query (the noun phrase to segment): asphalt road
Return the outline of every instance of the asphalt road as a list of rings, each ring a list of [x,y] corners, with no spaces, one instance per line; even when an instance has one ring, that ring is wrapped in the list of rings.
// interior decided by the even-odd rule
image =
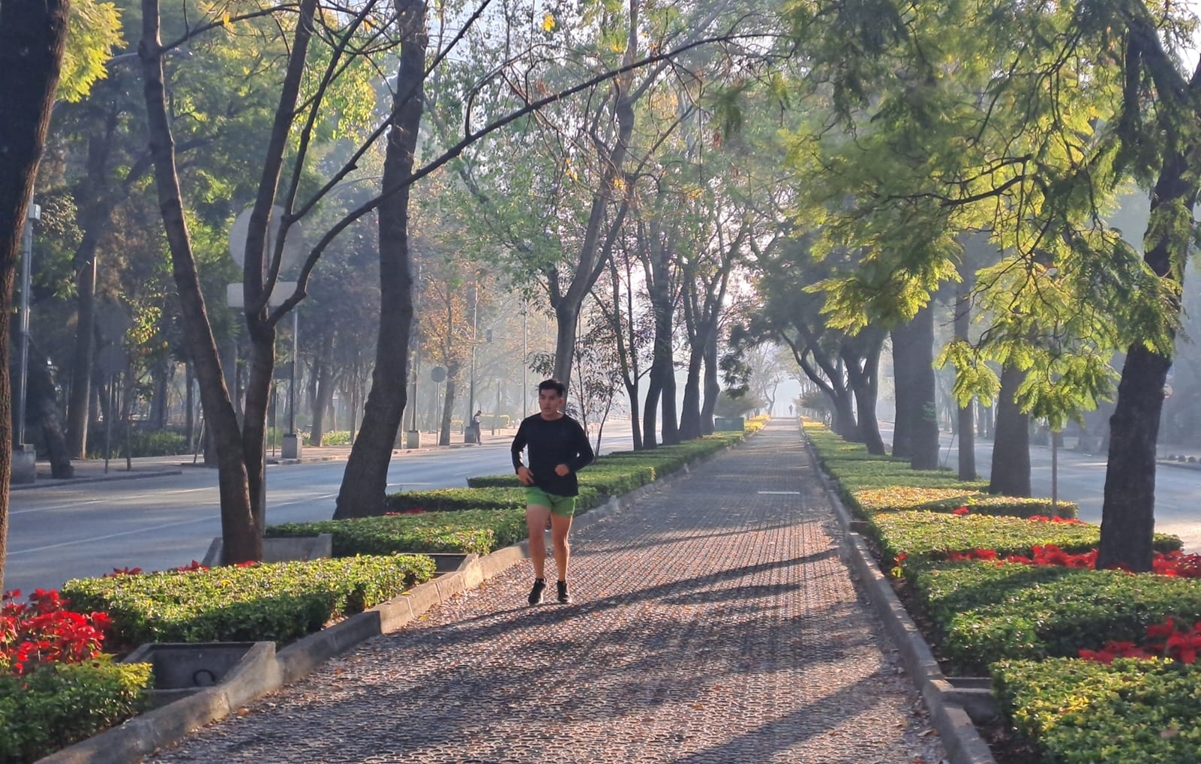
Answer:
[[[71,578],[98,576],[124,566],[155,570],[181,566],[203,558],[213,538],[220,535],[219,505],[216,470],[186,466],[181,474],[133,480],[119,480],[13,491],[10,500],[10,526],[3,588],[29,592],[36,588],[56,588]],[[508,442],[494,442],[475,447],[404,454],[391,460],[388,492],[465,486],[467,477],[510,472]],[[267,466],[267,524],[327,519],[331,516],[346,462],[342,461]],[[629,435],[607,429],[601,452],[631,449]]]
[[[1201,552],[1201,469],[1159,464],[1156,470],[1155,514],[1157,531],[1175,534],[1183,540],[1186,552]],[[1107,458],[1103,455],[1091,455],[1060,448],[1058,452],[1058,497],[1079,504],[1081,519],[1098,525],[1101,521]],[[1051,451],[1049,447],[1031,446],[1031,487],[1034,495],[1048,497],[1052,496]],[[984,478],[990,473],[993,441],[977,439],[975,446],[977,472]],[[942,457],[947,466],[957,470],[957,443],[952,444],[948,433],[942,436]]]

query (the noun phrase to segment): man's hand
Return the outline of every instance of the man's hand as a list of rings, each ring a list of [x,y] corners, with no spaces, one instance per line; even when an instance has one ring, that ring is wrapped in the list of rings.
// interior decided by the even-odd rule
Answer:
[[[534,485],[534,478],[532,473],[526,466],[520,466],[517,471],[517,476],[520,483],[525,486],[530,486]]]
[[[555,471],[556,475],[562,477],[567,476],[570,472],[570,468],[565,464],[560,464],[556,466]]]

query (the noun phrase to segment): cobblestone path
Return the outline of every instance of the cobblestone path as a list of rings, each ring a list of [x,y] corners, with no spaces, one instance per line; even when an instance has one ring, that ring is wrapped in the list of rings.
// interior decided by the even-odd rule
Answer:
[[[573,534],[572,588],[576,605],[523,606],[532,575],[526,562],[429,613],[413,627],[375,639],[318,670],[313,676],[191,736],[177,748],[158,754],[160,762],[498,762],[740,762],[807,762],[815,764],[937,764],[945,754],[922,705],[868,607],[858,599],[847,569],[837,555],[838,529],[792,420],[777,420],[743,444],[601,522],[585,523]]]

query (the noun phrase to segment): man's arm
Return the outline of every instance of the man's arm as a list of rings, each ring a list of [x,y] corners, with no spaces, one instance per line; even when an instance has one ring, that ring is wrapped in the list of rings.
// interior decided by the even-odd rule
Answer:
[[[527,443],[526,424],[522,422],[513,440],[511,447],[511,454],[514,471],[518,470],[523,466],[522,459],[522,453]]]
[[[572,472],[576,472],[583,468],[592,462],[594,458],[594,453],[586,433],[581,425],[577,423],[575,427],[576,434],[574,446],[576,453],[573,459],[569,460],[568,465]]]

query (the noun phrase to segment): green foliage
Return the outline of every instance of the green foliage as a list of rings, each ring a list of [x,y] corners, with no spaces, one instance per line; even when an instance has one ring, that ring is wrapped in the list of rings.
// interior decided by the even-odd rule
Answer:
[[[18,764],[35,761],[51,753],[118,724],[144,710],[147,705],[146,691],[151,685],[151,664],[115,664],[107,656],[84,663],[45,665],[24,676],[0,675],[0,761]]]
[[[322,447],[331,446],[340,446],[351,445],[351,435],[349,431],[329,431],[322,434]],[[313,446],[313,444],[309,439],[309,434],[304,434],[305,445]]]
[[[107,76],[106,63],[114,50],[123,44],[120,15],[115,3],[92,0],[77,0],[71,3],[67,42],[64,52],[59,85],[56,95],[58,99],[72,103],[80,101],[86,97],[94,84]]]
[[[1013,497],[992,495],[965,487],[972,484],[962,484],[954,487],[932,487],[892,485],[886,487],[859,489],[849,496],[849,504],[865,517],[878,512],[890,512],[912,510],[947,513],[966,506],[972,514],[1028,517],[1037,515],[1051,517],[1076,518],[1079,506],[1072,502],[1057,501],[1054,507],[1048,498]]]
[[[1002,661],[991,666],[994,693],[1004,711],[1022,735],[1038,743],[1045,753],[1045,760],[1063,764],[1091,764],[1095,762],[1143,762],[1147,764],[1171,764],[1196,760],[1201,744],[1201,729],[1196,722],[1201,713],[1201,666],[1161,660],[1118,658],[1111,664],[1074,659],[1052,659],[1041,661]]]
[[[147,642],[191,642],[272,640],[284,644],[319,630],[333,618],[355,614],[400,594],[403,590],[434,577],[434,562],[426,557],[401,555],[384,557],[359,557],[214,568],[206,571],[175,571],[67,581],[61,592],[77,608],[107,612],[113,619],[112,637],[124,644],[135,645]]]
[[[183,434],[164,430],[144,430],[137,428],[131,428],[127,437],[124,427],[119,426],[112,434],[110,458],[114,458],[160,456],[190,453],[187,441]],[[88,457],[93,459],[104,458],[105,438],[102,429],[95,431],[89,439]]]
[[[1075,656],[1078,649],[1100,649],[1109,640],[1140,642],[1148,626],[1160,623],[1169,615],[1187,624],[1201,620],[1201,593],[1196,580],[1152,575],[1134,575],[1118,571],[973,561],[964,563],[944,563],[933,569],[915,569],[909,577],[918,602],[944,635],[939,649],[955,670],[971,675],[984,671],[990,662],[1001,659],[1036,659]]]
[[[1002,557],[1013,555],[1030,557],[1034,546],[1055,545],[1067,553],[1080,554],[1097,547],[1100,535],[1098,526],[1087,524],[1047,522],[1015,517],[983,515],[956,516],[925,511],[903,511],[878,513],[869,522],[884,559],[895,559],[907,554],[906,564],[918,564],[941,559],[954,552],[963,553],[978,549],[993,549]],[[1180,546],[1179,538],[1160,536],[1157,546],[1161,552]]]
[[[333,534],[333,553],[335,557],[348,557],[360,554],[426,553],[473,553],[483,555],[518,542],[528,536],[523,507],[498,510],[470,509],[453,512],[443,512],[412,515],[395,515],[267,526],[265,536],[270,537],[308,536],[324,533]]]

